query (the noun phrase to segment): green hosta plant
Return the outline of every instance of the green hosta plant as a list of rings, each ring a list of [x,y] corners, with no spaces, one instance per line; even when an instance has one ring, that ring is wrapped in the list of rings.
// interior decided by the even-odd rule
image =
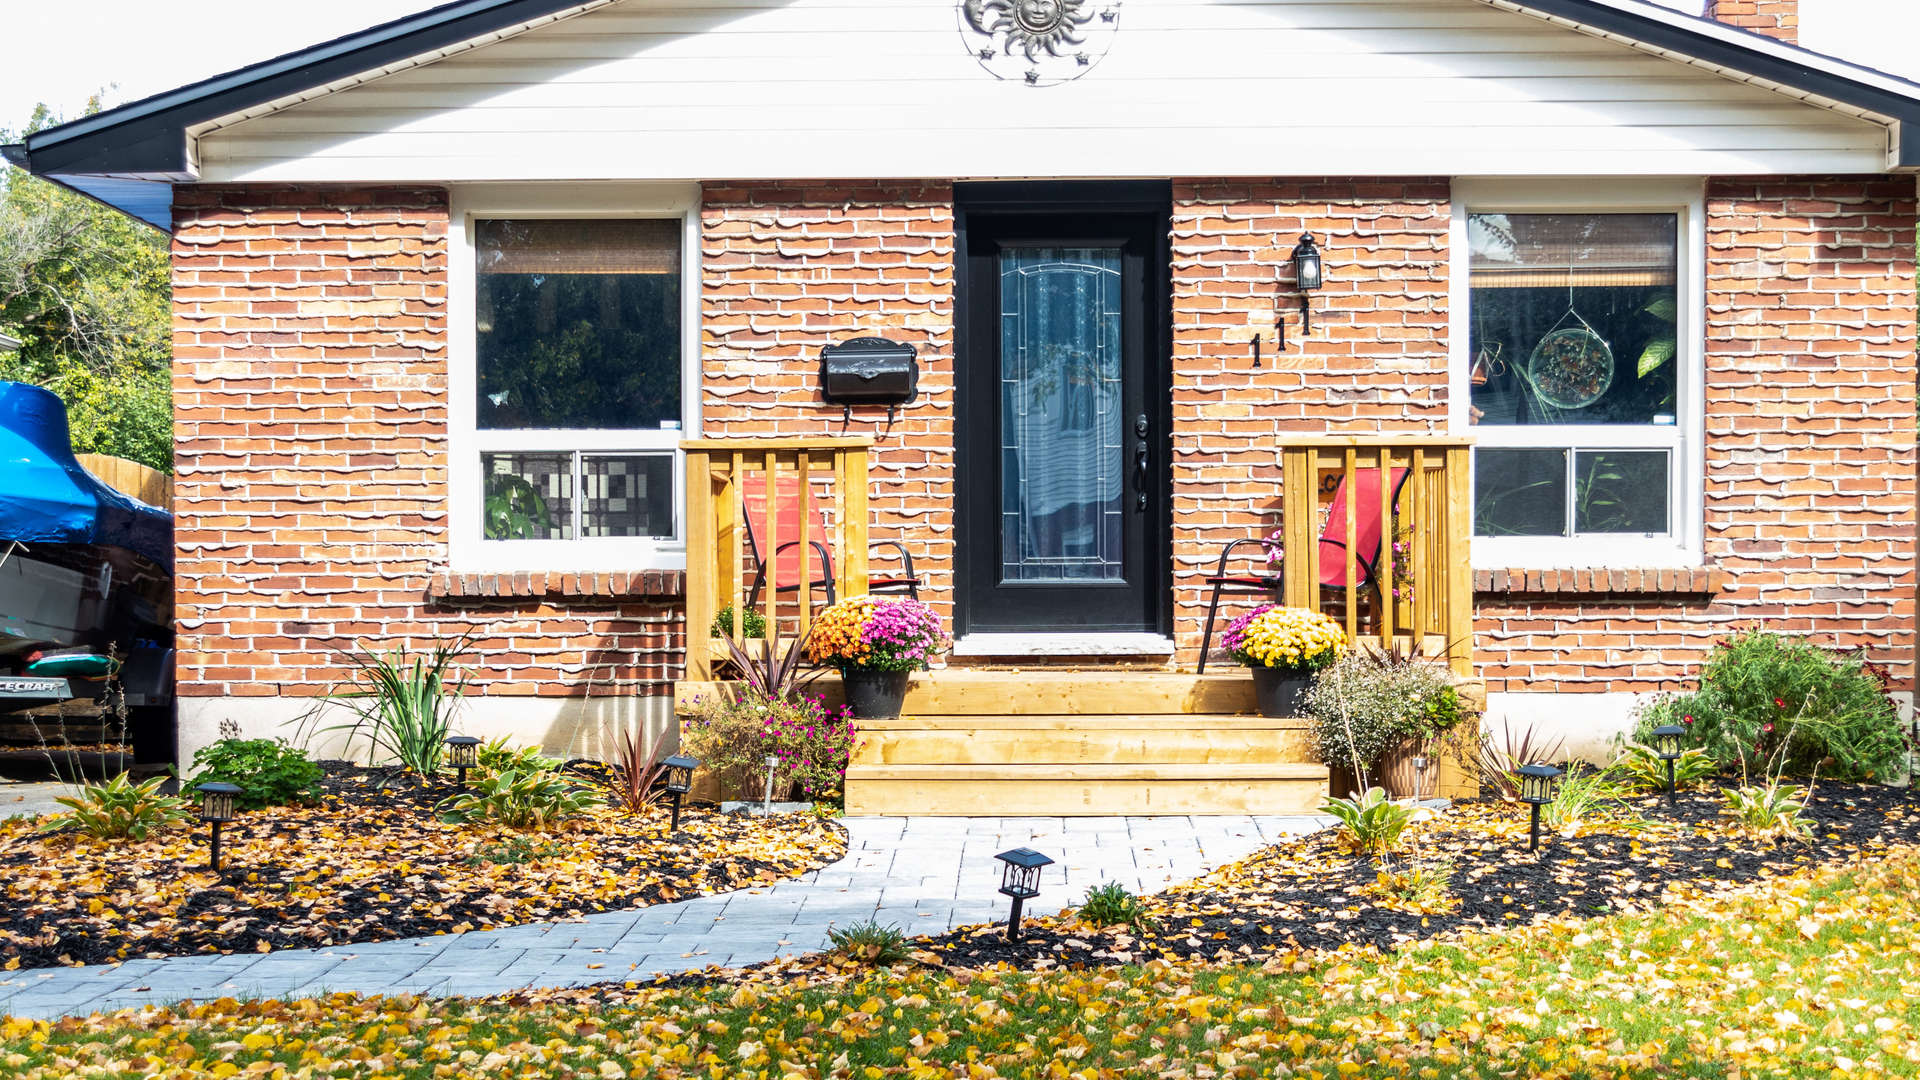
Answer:
[[[1154,924],[1142,899],[1131,893],[1120,882],[1106,882],[1089,890],[1085,900],[1076,912],[1082,922],[1094,927],[1126,926],[1138,931],[1150,929]]]
[[[135,784],[125,772],[103,783],[86,786],[76,795],[58,797],[55,802],[70,808],[68,812],[53,816],[39,826],[40,832],[50,832],[71,826],[93,838],[144,840],[157,831],[188,825],[196,818],[193,804],[187,799],[164,794],[161,790],[168,777],[157,777]]]
[[[1412,819],[1414,807],[1391,802],[1382,788],[1369,788],[1361,797],[1331,798],[1320,806],[1321,812],[1335,817],[1340,821],[1341,839],[1350,849],[1358,852],[1378,854],[1392,850]]]
[[[882,926],[875,919],[841,928],[830,928],[828,932],[829,943],[833,951],[853,961],[878,966],[888,966],[910,958],[905,935],[897,925]]]
[[[514,747],[504,735],[482,745],[478,751],[479,768],[491,773],[503,772],[511,769],[523,772],[551,771],[559,768],[562,762],[545,756],[534,746]]]
[[[481,777],[466,791],[443,800],[438,808],[443,820],[458,824],[490,823],[522,831],[541,831],[584,814],[605,800],[595,793],[580,786],[562,774],[547,770],[525,771],[509,769],[502,772]]]
[[[1614,765],[1620,774],[1622,784],[1642,793],[1664,793],[1669,785],[1667,763],[1654,751],[1644,746],[1629,745]],[[1718,773],[1718,766],[1702,749],[1687,749],[1674,762],[1674,786],[1680,790],[1690,789],[1712,780]]]
[[[349,748],[355,740],[364,738],[376,753],[383,754],[421,776],[431,776],[441,765],[453,713],[461,699],[466,677],[455,661],[466,651],[473,635],[471,630],[452,641],[437,643],[427,654],[410,658],[399,646],[382,655],[365,646],[341,653],[353,668],[346,688],[328,694],[304,719],[310,733],[329,705],[344,706],[354,719],[317,730],[345,732]]]
[[[1775,780],[1764,785],[1749,785],[1728,790],[1722,795],[1725,803],[1722,813],[1734,817],[1736,830],[1749,835],[1763,837],[1800,838],[1810,835],[1813,826],[1804,818],[1807,790],[1800,787],[1782,784]]]
[[[189,785],[220,781],[238,786],[243,790],[235,799],[235,805],[246,810],[278,805],[315,802],[319,796],[320,767],[309,759],[305,751],[287,744],[284,740],[226,738],[202,748],[192,758],[195,771]]]

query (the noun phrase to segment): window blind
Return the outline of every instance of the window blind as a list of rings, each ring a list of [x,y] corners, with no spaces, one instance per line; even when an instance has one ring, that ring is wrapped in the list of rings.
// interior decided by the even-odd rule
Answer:
[[[677,219],[495,219],[476,222],[476,262],[480,274],[549,275],[598,274],[678,274],[681,269],[682,223]]]
[[[1650,286],[1674,284],[1677,277],[1677,217],[1670,214],[1476,214],[1469,216],[1470,286],[1476,288],[1519,288],[1589,286]]]

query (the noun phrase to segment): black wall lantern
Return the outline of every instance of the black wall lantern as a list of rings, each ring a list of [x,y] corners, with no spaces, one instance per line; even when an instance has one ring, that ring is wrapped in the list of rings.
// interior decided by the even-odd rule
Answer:
[[[1531,818],[1529,851],[1537,850],[1538,845],[1541,807],[1553,802],[1556,786],[1563,773],[1558,767],[1541,764],[1527,764],[1517,770],[1521,785],[1520,799],[1531,806]]]
[[[1052,859],[1034,850],[1023,847],[1000,853],[995,857],[1003,863],[1003,882],[998,892],[1012,899],[1007,935],[1009,941],[1018,941],[1023,903],[1038,895],[1041,868],[1054,863]]]
[[[447,763],[458,773],[458,786],[463,791],[466,787],[466,774],[469,769],[477,768],[479,764],[478,756],[481,740],[472,736],[450,736],[445,741],[447,749]]]
[[[213,872],[219,873],[221,861],[221,828],[235,819],[236,799],[243,792],[240,787],[229,783],[210,782],[199,785],[196,790],[201,794],[200,819],[211,826],[210,867]]]
[[[1678,725],[1664,725],[1654,729],[1652,736],[1656,752],[1661,760],[1666,761],[1668,776],[1669,798],[1670,807],[1677,804],[1676,763],[1682,752],[1682,744],[1686,734],[1686,728]]]
[[[1303,324],[1303,336],[1311,334],[1310,294],[1323,285],[1323,266],[1321,254],[1310,234],[1303,233],[1291,256],[1295,274],[1296,289],[1300,292]]]
[[[671,831],[677,832],[679,828],[683,797],[690,791],[693,771],[701,764],[698,760],[687,756],[676,755],[666,758],[662,764],[666,770],[665,788],[672,797]]]

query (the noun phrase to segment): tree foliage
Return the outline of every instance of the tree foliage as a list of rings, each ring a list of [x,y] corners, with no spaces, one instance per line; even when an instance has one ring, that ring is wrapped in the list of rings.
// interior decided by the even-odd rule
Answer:
[[[165,236],[93,200],[10,167],[0,172],[0,331],[23,342],[18,353],[0,353],[0,379],[28,382],[52,389],[67,405],[75,451],[112,454],[171,471],[169,264]],[[23,133],[0,132],[0,141],[11,141],[59,122],[44,105],[36,108]],[[95,97],[86,112],[100,109]]]

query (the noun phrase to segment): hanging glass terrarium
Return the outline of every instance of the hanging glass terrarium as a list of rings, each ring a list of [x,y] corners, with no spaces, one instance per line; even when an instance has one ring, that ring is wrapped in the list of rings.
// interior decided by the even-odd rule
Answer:
[[[1527,378],[1537,396],[1548,405],[1561,410],[1577,410],[1591,406],[1607,393],[1613,383],[1615,363],[1610,345],[1571,307],[1566,316],[1536,344],[1527,365]]]

